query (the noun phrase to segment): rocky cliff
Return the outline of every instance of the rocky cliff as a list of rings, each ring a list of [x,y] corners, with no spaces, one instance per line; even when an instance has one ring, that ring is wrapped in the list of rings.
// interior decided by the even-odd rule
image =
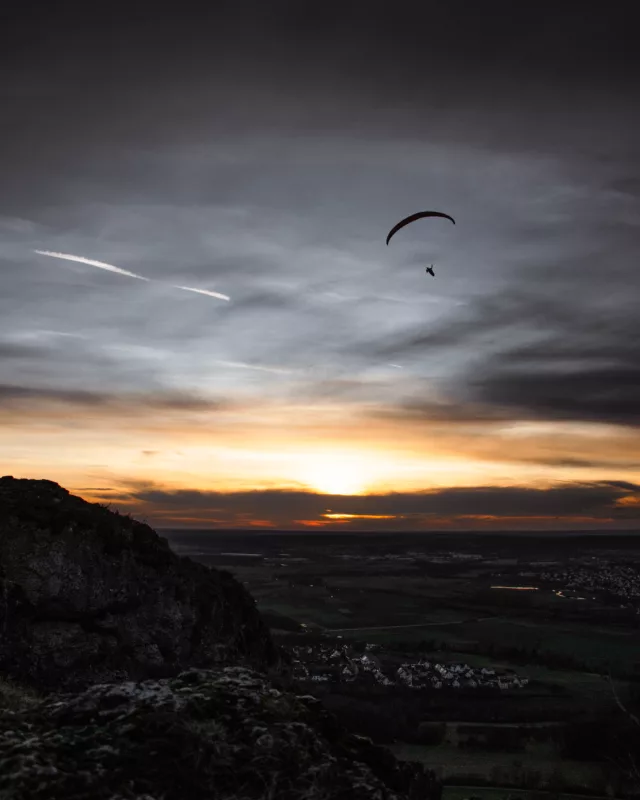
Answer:
[[[348,732],[311,696],[298,696],[274,689],[263,675],[243,668],[231,667],[208,670],[189,670],[174,678],[95,686],[79,694],[56,695],[16,711],[0,710],[0,796],[5,800],[221,800],[438,800],[438,788],[432,776],[420,766],[397,762],[390,752]]]
[[[283,656],[273,642],[248,592],[228,572],[215,570],[173,553],[167,542],[146,525],[74,496],[53,481],[0,478],[0,673],[17,676],[23,682],[42,690],[79,690],[100,681],[127,680],[175,676],[187,667],[208,667],[218,664],[246,664],[262,671],[278,667]]]
[[[174,555],[166,541],[142,523],[77,498],[54,482],[0,478],[0,799],[5,800],[310,800],[439,800],[441,790],[433,774],[417,764],[398,762],[389,751],[347,731],[318,699],[285,691],[290,658],[274,645],[249,593],[229,574]]]

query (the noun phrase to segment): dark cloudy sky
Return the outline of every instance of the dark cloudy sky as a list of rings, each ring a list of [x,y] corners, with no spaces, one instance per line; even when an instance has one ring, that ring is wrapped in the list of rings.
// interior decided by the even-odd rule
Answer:
[[[0,469],[17,477],[48,477],[89,499],[110,500],[158,525],[253,525],[399,528],[539,528],[638,527],[640,509],[640,55],[629,3],[342,2],[216,2],[208,13],[187,2],[162,12],[158,4],[14,3],[0,13],[0,133]],[[385,236],[396,220],[419,209],[441,209],[458,221],[424,220],[404,230],[386,247]]]

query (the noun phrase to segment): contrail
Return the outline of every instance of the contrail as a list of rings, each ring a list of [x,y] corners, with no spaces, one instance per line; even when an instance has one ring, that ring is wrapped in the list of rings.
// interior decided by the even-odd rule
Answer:
[[[93,266],[137,279],[149,282],[149,279],[106,263],[79,256],[49,251],[36,250],[33,252],[43,255],[66,260],[82,263]]]
[[[221,360],[215,360],[214,363],[224,366],[269,372],[279,374],[290,374],[295,371],[293,370],[283,368],[267,367],[257,365],[253,365],[242,362],[236,362]]]
[[[174,286],[173,288],[189,291],[218,298],[223,300],[230,301],[230,297],[226,295],[212,291],[194,288],[182,286]]]
[[[112,272],[144,281],[148,282],[152,282],[152,280],[107,263],[98,261],[75,255],[50,251],[34,250],[35,253],[51,257],[77,262],[96,267]],[[230,301],[230,297],[223,294],[207,290],[181,286],[171,286],[174,288],[197,293],[209,296],[226,301]]]

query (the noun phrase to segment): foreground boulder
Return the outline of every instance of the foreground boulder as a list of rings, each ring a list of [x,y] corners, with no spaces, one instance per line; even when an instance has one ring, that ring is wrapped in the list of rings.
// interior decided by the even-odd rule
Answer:
[[[280,669],[287,657],[276,647],[247,590],[227,572],[213,569],[173,553],[167,542],[146,525],[75,496],[52,481],[0,478],[0,672],[42,691],[79,691],[94,683],[174,676],[189,667],[209,667],[218,664],[244,664],[259,670]]]
[[[273,688],[263,675],[241,667],[186,671],[172,679],[97,685],[81,693],[54,695],[16,711],[0,710],[0,796],[5,800],[200,800],[431,800],[440,797],[433,776],[418,765],[398,763],[390,752],[346,731],[312,696],[296,696]]]

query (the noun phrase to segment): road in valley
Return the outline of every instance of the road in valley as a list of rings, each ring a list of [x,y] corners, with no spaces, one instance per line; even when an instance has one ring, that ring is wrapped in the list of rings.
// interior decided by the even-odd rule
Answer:
[[[417,623],[400,625],[379,626],[335,629],[325,628],[323,629],[330,633],[352,632],[361,631],[388,630],[429,627],[434,626],[445,626],[457,624],[474,623],[499,618],[495,616],[480,618],[473,618],[461,620],[455,620],[440,622]]]

